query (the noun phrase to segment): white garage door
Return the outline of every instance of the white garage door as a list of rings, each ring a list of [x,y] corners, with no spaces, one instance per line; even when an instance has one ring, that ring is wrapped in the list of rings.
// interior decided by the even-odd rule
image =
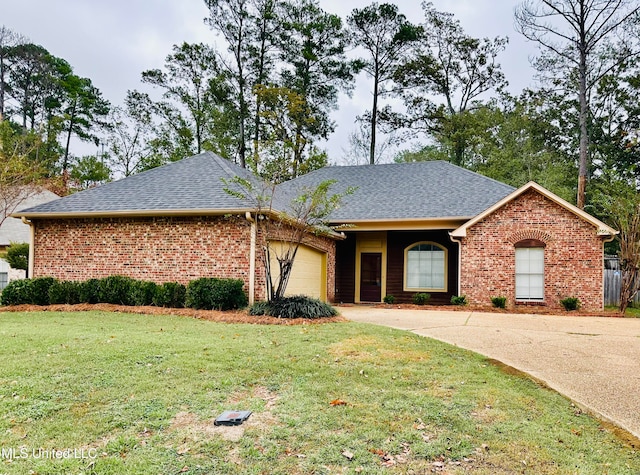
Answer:
[[[297,295],[305,295],[323,300],[326,300],[326,253],[317,250],[307,246],[300,245],[295,258],[292,271],[285,294],[286,296]],[[272,254],[271,259],[271,269],[274,274],[273,279],[275,283],[279,273],[279,267],[276,258]],[[286,244],[281,242],[271,242],[271,248],[280,252]]]

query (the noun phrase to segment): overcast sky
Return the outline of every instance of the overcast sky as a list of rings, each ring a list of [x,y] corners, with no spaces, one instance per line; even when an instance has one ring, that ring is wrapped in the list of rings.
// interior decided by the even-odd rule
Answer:
[[[128,90],[141,88],[140,75],[143,70],[161,68],[173,45],[183,42],[204,42],[215,45],[216,38],[203,21],[208,12],[203,0],[21,0],[12,2],[4,1],[0,12],[0,24],[26,36],[34,43],[42,45],[52,54],[68,61],[77,75],[90,78],[112,104],[121,104]],[[535,48],[514,30],[513,9],[520,2],[516,0],[432,0],[436,9],[453,13],[468,34],[477,37],[507,36],[510,40],[506,50],[500,57],[503,70],[510,84],[509,90],[515,94],[533,83],[529,57],[536,52]],[[331,162],[340,162],[341,151],[347,147],[348,134],[355,129],[354,119],[371,106],[370,82],[362,74],[351,97],[341,97],[340,110],[333,115],[338,126],[327,146]],[[361,8],[370,4],[373,0],[320,0],[321,8],[345,18],[353,8]],[[400,10],[411,21],[417,23],[423,20],[420,0],[396,0]]]

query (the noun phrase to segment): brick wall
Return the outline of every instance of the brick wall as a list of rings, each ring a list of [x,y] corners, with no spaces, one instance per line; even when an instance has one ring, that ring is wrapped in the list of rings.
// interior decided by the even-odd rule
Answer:
[[[467,236],[461,240],[461,294],[466,295],[471,304],[490,305],[490,296],[506,296],[510,307],[515,306],[515,242],[527,239],[535,239],[545,243],[544,305],[553,309],[563,308],[559,301],[566,297],[578,297],[584,310],[598,310],[603,308],[603,243],[595,227],[534,190],[529,190],[467,230]]]
[[[35,251],[34,276],[52,276],[62,280],[82,280],[105,277],[111,275],[123,275],[137,279],[159,282],[176,281],[186,284],[190,281],[200,277],[238,278],[244,280],[248,292],[251,227],[244,217],[237,216],[221,217],[203,217],[100,218],[84,219],[35,220]],[[323,237],[309,236],[305,243],[327,252],[328,299],[332,301],[335,278],[335,245],[333,240]],[[257,245],[256,261],[255,299],[263,299],[265,294],[265,282],[261,256],[261,246]]]

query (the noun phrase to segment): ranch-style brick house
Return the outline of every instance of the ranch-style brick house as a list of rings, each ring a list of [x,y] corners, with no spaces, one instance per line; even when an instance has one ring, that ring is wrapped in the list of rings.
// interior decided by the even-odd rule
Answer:
[[[334,179],[333,192],[355,187],[328,219],[338,233],[308,235],[297,255],[287,293],[306,294],[333,302],[355,303],[380,302],[389,294],[399,302],[410,302],[417,292],[431,293],[431,303],[449,303],[453,295],[465,295],[471,304],[488,305],[494,296],[506,296],[509,308],[518,305],[543,305],[553,309],[561,308],[560,299],[577,296],[585,310],[603,309],[604,242],[613,239],[617,231],[533,182],[518,189],[445,162],[430,162],[324,168],[282,184],[275,190],[274,209],[283,210],[303,189]],[[116,274],[158,282],[176,281],[184,283],[203,276],[242,278],[251,301],[264,300],[266,289],[259,234],[254,206],[224,190],[235,176],[251,181],[257,180],[249,171],[208,152],[15,213],[31,225],[30,275],[77,281]]]

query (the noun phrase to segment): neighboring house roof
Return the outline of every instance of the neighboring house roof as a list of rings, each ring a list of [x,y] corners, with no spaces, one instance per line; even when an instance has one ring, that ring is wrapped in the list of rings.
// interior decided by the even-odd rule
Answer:
[[[230,180],[237,176],[250,181],[258,185],[258,181],[252,173],[210,152],[205,152],[200,154],[90,189],[70,195],[53,202],[30,208],[14,214],[31,218],[42,217],[89,216],[195,214],[216,214],[249,210],[253,208],[250,204],[226,192],[223,179]]]
[[[20,219],[9,217],[0,225],[0,246],[7,246],[14,242],[22,243],[29,242],[30,236],[30,232],[29,225],[24,223]],[[16,213],[24,209],[44,203],[50,202],[59,198],[59,196],[49,190],[43,189],[43,190],[29,197],[20,204],[17,208]]]
[[[468,219],[480,213],[512,192],[514,188],[505,184],[443,161],[429,161],[412,163],[355,166],[333,166],[320,169],[280,185],[278,189],[284,189],[289,196],[295,196],[303,187],[313,187],[326,180],[337,180],[333,190],[340,193],[348,187],[356,187],[355,193],[343,200],[342,206],[330,215],[330,222],[343,223],[361,221],[370,221],[454,218],[459,219]]]
[[[609,226],[546,189],[534,182],[529,182],[511,193],[478,215],[450,233],[453,238],[461,238],[466,237],[468,229],[487,217],[503,206],[530,190],[534,190],[584,220],[593,225],[597,230],[597,234],[601,236],[615,236],[619,232]]]

